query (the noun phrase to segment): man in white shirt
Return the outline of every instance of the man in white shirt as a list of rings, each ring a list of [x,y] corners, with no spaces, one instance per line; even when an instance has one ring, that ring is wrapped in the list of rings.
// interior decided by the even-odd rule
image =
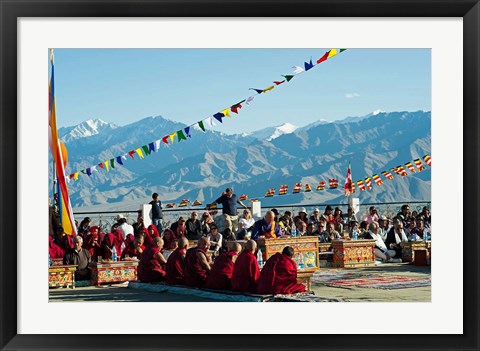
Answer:
[[[129,234],[134,234],[134,231],[133,226],[129,225],[126,220],[126,219],[123,215],[119,214],[116,217],[117,223],[119,224],[118,229],[122,232],[123,240],[125,240],[126,236]]]
[[[375,240],[375,257],[384,261],[385,262],[401,262],[401,259],[394,259],[396,254],[395,250],[388,249],[385,243],[381,237],[378,233],[378,229],[379,227],[377,222],[371,222],[368,228],[369,230],[366,236],[367,239],[371,239]]]
[[[389,229],[388,226],[388,221],[387,217],[383,216],[380,216],[378,220],[379,227],[378,234],[383,238],[381,239],[385,242],[387,238],[387,233]]]

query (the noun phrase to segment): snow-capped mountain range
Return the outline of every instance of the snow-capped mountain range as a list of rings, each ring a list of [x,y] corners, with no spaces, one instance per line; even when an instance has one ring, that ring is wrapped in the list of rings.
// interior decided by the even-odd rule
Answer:
[[[265,206],[285,204],[318,203],[347,203],[342,190],[314,191],[319,180],[338,179],[341,188],[344,182],[347,168],[350,161],[354,182],[422,157],[431,152],[431,113],[426,111],[406,112],[387,112],[376,111],[366,116],[346,118],[340,121],[330,122],[324,119],[300,128],[288,123],[247,134],[229,135],[215,131],[193,132],[191,140],[166,146],[141,160],[125,160],[124,166],[118,165],[107,173],[104,169],[93,173],[91,177],[81,174],[79,180],[70,182],[69,187],[73,208],[109,204],[137,209],[140,204],[150,201],[151,193],[158,192],[163,202],[178,202],[182,199],[199,200],[207,203],[215,199],[227,186],[232,186],[237,194],[245,193],[251,196],[263,197],[267,189],[289,184],[289,195],[261,199]],[[60,129],[59,133],[69,152],[68,174],[102,162],[164,136],[167,132],[187,127],[183,124],[157,116],[146,118],[125,126],[117,126],[99,119],[86,121],[76,126]],[[394,181],[383,178],[383,186],[373,185],[373,190],[354,193],[363,202],[430,200],[430,167],[425,171],[402,177],[395,175]],[[292,195],[293,184],[298,182],[311,184],[313,192]]]

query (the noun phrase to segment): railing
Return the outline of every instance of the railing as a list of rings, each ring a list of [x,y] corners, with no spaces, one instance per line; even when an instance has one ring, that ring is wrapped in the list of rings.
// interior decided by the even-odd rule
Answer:
[[[92,221],[92,225],[99,225],[103,231],[110,231],[111,226],[116,222],[115,218],[117,214],[123,214],[130,224],[137,222],[138,210],[128,210],[126,211],[97,211],[91,212],[85,211],[73,213],[79,223],[85,217],[89,217]],[[401,210],[401,206],[405,204],[409,205],[411,211],[416,211],[420,213],[425,205],[431,211],[431,201],[412,201],[410,202],[396,202],[374,203],[360,203],[360,210],[356,215],[359,220],[368,214],[369,208],[374,205],[377,208],[379,215],[384,215],[391,218],[395,216]],[[334,208],[339,207],[345,215],[347,211],[348,205],[344,204],[327,204],[319,203],[317,204],[293,205],[280,205],[274,207],[282,214],[286,211],[290,211],[292,215],[296,215],[299,209],[304,207],[310,216],[315,208],[319,208],[321,214],[324,212],[326,206],[329,205]],[[191,213],[195,211],[199,213],[200,217],[202,213],[206,211],[205,207],[190,207],[174,209],[163,209],[164,221],[164,226],[168,226],[172,223],[178,220],[179,217],[186,219],[190,217]],[[263,207],[261,210],[262,217],[272,207]],[[214,215],[221,212],[221,208],[209,211]],[[236,210],[241,211],[241,206]]]

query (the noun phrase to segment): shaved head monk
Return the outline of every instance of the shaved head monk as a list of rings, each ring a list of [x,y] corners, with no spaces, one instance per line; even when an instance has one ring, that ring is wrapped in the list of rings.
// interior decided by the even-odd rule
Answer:
[[[185,265],[185,258],[189,243],[188,239],[185,237],[181,237],[178,241],[178,247],[171,254],[168,258],[166,266],[166,283],[172,285],[185,285],[185,277],[184,273]]]
[[[203,237],[198,240],[197,248],[195,247],[188,249],[185,259],[185,285],[192,287],[203,287],[206,281],[211,269],[211,264],[210,260],[207,255],[207,251],[210,246],[210,241],[207,237]]]
[[[205,287],[209,289],[224,290],[231,290],[231,281],[234,268],[235,261],[241,251],[241,245],[238,243],[234,243],[231,248],[230,252],[225,252],[215,259],[215,260],[210,273],[207,279]]]
[[[257,260],[255,253],[257,247],[257,243],[253,240],[247,241],[245,250],[239,255],[235,263],[234,269],[232,277],[232,290],[242,292],[248,292],[253,293],[256,291],[256,287],[260,274]]]
[[[154,282],[161,281],[165,280],[165,276],[166,274],[165,269],[166,261],[164,257],[161,253],[161,249],[163,248],[163,241],[161,237],[155,237],[150,245],[142,254],[139,266],[138,272],[138,276],[141,281],[146,282]]]
[[[268,259],[261,272],[259,280],[258,279],[257,293],[262,294],[292,294],[306,291],[306,287],[302,284],[297,283],[297,266],[295,262],[292,258],[294,254],[294,250],[291,246],[286,246],[281,253],[277,253]]]
[[[275,238],[281,235],[280,227],[275,221],[275,214],[271,211],[267,211],[263,219],[261,219],[254,224],[252,232],[252,239],[257,239],[261,237],[267,238]]]

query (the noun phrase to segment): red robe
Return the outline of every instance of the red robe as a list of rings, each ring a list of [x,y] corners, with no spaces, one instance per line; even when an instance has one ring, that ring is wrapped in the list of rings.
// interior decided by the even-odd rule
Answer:
[[[174,248],[174,243],[177,239],[175,235],[171,229],[167,228],[164,232],[164,236],[163,238],[164,242],[163,249],[166,250],[170,250]]]
[[[185,249],[178,248],[172,252],[168,258],[166,266],[166,283],[170,285],[185,285],[185,276],[184,272],[185,268]]]
[[[197,247],[194,247],[187,250],[185,261],[185,285],[192,287],[202,287],[205,283],[208,277],[208,273],[206,269],[201,266],[200,261],[197,256],[197,253],[200,252],[206,256],[204,251]],[[208,262],[208,256],[207,259]]]
[[[96,233],[92,233],[92,232],[86,235],[86,237],[85,242],[83,246],[86,250],[88,250],[91,256],[93,262],[97,262],[98,256],[102,255],[101,254],[99,240],[99,235]]]
[[[145,246],[143,245],[141,245],[142,253],[138,253],[137,250],[136,246],[135,248],[133,241],[126,246],[122,252],[121,257],[121,259],[123,259],[127,256],[132,257],[137,257],[140,261],[143,251],[145,251]]]
[[[249,251],[245,251],[240,254],[235,263],[234,269],[232,277],[232,290],[242,292],[247,292],[254,293],[256,289],[257,282],[259,278],[260,274],[257,259],[254,254]]]
[[[234,267],[233,257],[238,254],[235,252],[225,252],[215,259],[215,260],[210,273],[208,276],[205,287],[209,289],[224,290],[231,290],[231,281],[233,273]]]
[[[52,236],[49,235],[49,251],[50,259],[52,259],[63,258],[64,254],[64,250],[63,250],[57,245],[53,242],[53,240]]]
[[[138,272],[138,278],[143,282],[152,282],[163,281],[165,278],[165,268],[164,264],[160,263],[155,256],[161,250],[156,246],[149,246],[143,253],[140,262]]]
[[[101,254],[103,259],[111,259],[112,257],[112,251],[115,246],[116,236],[112,233],[107,233],[104,237],[101,243],[100,248]],[[117,256],[120,254],[117,250]]]
[[[279,253],[277,253],[268,259],[261,272],[258,282],[257,293],[262,294],[292,294],[306,291],[305,285],[297,283],[297,267],[295,261],[286,255]]]

